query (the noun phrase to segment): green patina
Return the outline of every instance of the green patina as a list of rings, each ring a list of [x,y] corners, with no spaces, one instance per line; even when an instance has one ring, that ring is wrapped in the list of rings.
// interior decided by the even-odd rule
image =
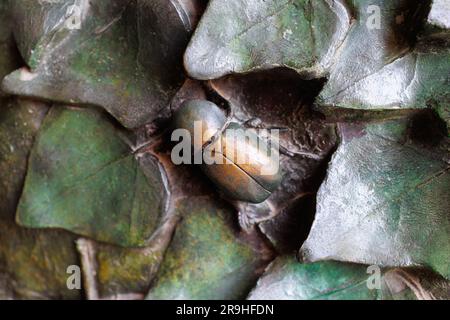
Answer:
[[[178,212],[184,216],[176,231],[171,244],[167,251],[159,272],[153,285],[147,297],[149,299],[234,299],[243,298],[254,283],[254,268],[260,258],[255,250],[250,246],[238,238],[231,223],[230,218],[233,213],[205,198],[197,198],[182,201],[177,208]]]
[[[163,255],[164,251],[160,252],[155,252],[146,248],[140,249],[126,249],[102,244],[97,246],[96,262],[98,267],[97,272],[97,278],[99,290],[102,297],[106,297],[120,293],[124,294],[129,293],[146,293],[150,283],[156,272]]]
[[[444,159],[448,149],[448,139],[443,132],[431,131],[436,125],[434,118],[423,117],[417,118],[396,120],[367,125],[358,134],[352,133],[350,123],[344,126],[343,141],[332,160],[326,182],[322,185],[318,195],[318,211],[310,234],[301,251],[307,261],[317,261],[327,259],[332,259],[371,264],[376,263],[386,266],[399,265],[421,265],[432,268],[443,276],[449,278],[450,244],[449,240],[450,226],[448,217],[450,180],[448,163]],[[427,139],[436,140],[432,145],[424,145],[420,138],[413,135],[424,125],[427,129]]]
[[[110,242],[124,246],[144,246],[157,226],[162,213],[165,193],[159,170],[155,164],[149,163],[154,167],[149,171],[152,176],[145,176],[129,147],[121,138],[117,129],[107,121],[104,115],[96,111],[54,107],[47,117],[39,134],[31,155],[28,173],[17,214],[17,221],[23,226],[45,228],[52,227],[61,228],[102,241]]]
[[[66,268],[70,265],[79,264],[74,245],[74,237],[63,232],[46,230],[39,231],[22,228],[14,224],[14,215],[25,177],[28,156],[36,134],[48,109],[47,105],[30,101],[15,99],[9,100],[0,100],[0,108],[2,112],[0,118],[0,192],[1,196],[0,202],[0,278],[6,276],[9,282],[0,289],[0,299],[16,298],[21,299],[71,299],[80,298],[80,292],[76,290],[68,290],[66,283],[67,277]],[[3,292],[9,288],[11,292]]]
[[[385,277],[387,271],[381,269],[368,271],[368,266],[356,264],[328,261],[306,264],[299,263],[293,256],[280,256],[268,268],[266,272],[260,279],[256,287],[249,296],[249,300],[268,299],[293,300],[407,300],[417,300],[416,296],[412,290],[406,286],[395,291],[389,289],[389,279]],[[379,284],[379,288],[373,287],[375,284]]]

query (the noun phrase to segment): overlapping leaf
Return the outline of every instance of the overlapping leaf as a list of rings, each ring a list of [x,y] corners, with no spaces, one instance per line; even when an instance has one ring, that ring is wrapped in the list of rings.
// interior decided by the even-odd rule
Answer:
[[[425,24],[425,28],[419,36],[421,46],[449,47],[450,43],[450,3],[446,0],[431,0],[431,7]]]
[[[309,236],[301,250],[302,258],[307,261],[316,261],[329,259],[387,266],[400,266],[423,265],[431,268],[448,278],[450,277],[450,202],[449,195],[450,181],[448,151],[448,141],[439,121],[427,114],[412,118],[365,125],[342,125],[342,142],[331,162],[327,177],[318,194],[316,218]]]
[[[125,246],[142,246],[146,244],[164,217],[167,194],[158,162],[148,154],[134,155],[118,130],[108,120],[104,115],[94,110],[58,107],[54,107],[47,116],[41,129],[31,154],[24,190],[18,207],[17,220],[22,226],[45,228],[63,228],[82,235],[89,236],[97,240],[109,242]]]
[[[260,279],[256,287],[250,294],[248,300],[264,300],[268,299],[281,300],[366,300],[444,299],[448,297],[449,283],[443,279],[422,270],[408,270],[396,269],[392,270],[368,269],[368,266],[329,261],[310,264],[301,264],[290,256],[283,256],[276,259]]]
[[[380,290],[369,290],[367,286],[368,275],[365,266],[349,264],[343,264],[336,262],[322,262],[311,264],[300,264],[294,257],[288,256],[277,258],[270,266],[266,272],[260,279],[256,287],[250,294],[248,299],[253,300],[264,300],[268,299],[281,300],[332,300],[336,299],[351,300],[376,300],[380,299],[382,294]]]
[[[31,230],[19,227],[11,220],[0,219],[0,299],[82,299],[81,290],[71,290],[66,286],[69,275],[67,271],[68,267],[79,265],[74,243],[75,237],[65,232],[52,230]]]
[[[78,107],[53,107],[46,117],[47,105],[21,100],[0,100],[0,195],[0,298],[80,298],[80,292],[66,289],[66,267],[78,263],[74,248],[75,235],[55,230],[28,230],[11,222],[23,184],[29,152],[41,127],[29,161],[28,172],[16,218],[21,226],[37,228],[61,228],[111,244],[93,243],[95,255],[91,266],[82,261],[85,274],[91,271],[101,298],[145,292],[153,279],[147,299],[233,299],[245,297],[273,255],[259,235],[238,233],[233,211],[214,197],[211,186],[189,168],[172,166],[165,144],[156,151],[153,146],[136,151],[128,135],[99,110],[77,106],[94,105],[103,107],[123,125],[134,129],[169,113],[168,103],[184,79],[180,60],[203,0],[51,1],[17,0],[0,2],[0,79],[19,65],[12,45],[10,20],[4,13],[9,3],[15,23],[14,34],[19,50],[28,66],[9,75],[2,86],[9,93],[58,101]],[[209,83],[230,104],[232,115],[250,127],[282,128],[282,166],[289,174],[267,205],[279,215],[257,226],[280,253],[287,253],[300,244],[311,215],[304,212],[312,206],[322,164],[335,143],[334,127],[307,108],[314,93],[304,96],[309,87],[297,79],[330,76],[317,102],[322,106],[361,109],[434,108],[448,124],[450,58],[445,0],[434,0],[417,45],[413,48],[418,23],[427,10],[424,3],[410,0],[295,0],[275,1],[212,0],[184,58],[189,75],[201,79],[212,79],[228,74],[287,67],[294,70],[295,77],[282,70],[243,76],[232,76]],[[365,124],[341,124],[342,140],[318,197],[316,221],[300,253],[303,259],[313,261],[330,259],[386,266],[426,265],[449,279],[450,243],[448,142],[442,122],[431,115]],[[418,277],[400,268],[384,274],[382,290],[368,290],[366,266],[327,261],[301,265],[291,257],[280,257],[272,264],[248,298],[255,299],[383,299],[448,298],[448,281],[428,274]],[[196,95],[204,98],[203,85],[189,81],[172,105]],[[179,216],[183,217],[159,271],[157,271]],[[144,145],[154,132],[150,125],[139,129]],[[145,248],[119,248],[112,245],[141,246]],[[316,93],[320,82],[310,84]],[[382,14],[377,28],[377,9]],[[168,203],[168,185],[173,200]],[[79,21],[71,15],[81,13]]]
[[[98,283],[99,296],[106,299],[111,298],[120,297],[120,295],[138,294],[143,296],[147,292],[148,287],[158,268],[161,259],[160,252],[155,253],[150,250],[142,249],[126,249],[109,246],[100,245],[97,251],[97,264],[98,268],[96,272]]]
[[[97,296],[94,298],[109,299],[142,299],[148,291],[149,286],[155,275],[163,258],[166,249],[169,244],[175,228],[179,220],[178,212],[169,218],[152,238],[151,242],[145,248],[122,248],[112,245],[92,241],[85,239],[80,239],[77,243],[77,247],[81,257],[82,266],[85,273],[90,275],[92,283],[89,284],[91,292]]]
[[[163,262],[146,299],[235,299],[244,298],[254,284],[266,265],[270,260],[271,254],[262,242],[253,242],[237,233],[231,210],[206,197],[201,198],[197,197],[182,200],[177,203],[178,211],[183,212],[184,219],[178,226],[173,239],[167,251]]]
[[[269,0],[230,0],[225,2],[220,0],[211,0],[205,13],[185,53],[185,67],[191,76],[198,79],[214,79],[230,73],[243,73],[255,70],[268,69],[284,65],[310,77],[323,77],[333,61],[336,52],[344,40],[350,26],[350,13],[344,1],[338,0],[333,1],[317,0]]]
[[[450,66],[450,54],[448,50],[443,50],[438,52],[425,52],[408,54],[387,65],[377,72],[353,83],[339,92],[335,91],[330,96],[326,96],[329,92],[327,87],[318,102],[323,105],[329,105],[348,108],[365,109],[387,109],[410,108],[434,108],[440,112],[448,119],[448,112],[450,104],[450,84],[449,80]]]
[[[18,200],[21,193],[26,170],[28,156],[36,134],[48,109],[47,105],[30,101],[13,99],[0,101],[0,231],[0,299],[52,299],[80,298],[80,291],[68,289],[66,283],[68,276],[66,272],[68,266],[77,264],[78,260],[76,255],[73,236],[60,231],[27,230],[18,226],[14,223],[14,216]]]
[[[319,96],[318,103],[322,105],[358,109],[381,109],[422,108],[433,107],[442,112],[448,112],[450,97],[450,81],[448,76],[450,72],[450,56],[447,49],[433,50],[418,50],[411,52],[414,34],[419,20],[426,8],[420,3],[414,4],[410,1],[369,1],[359,0],[354,2],[358,10],[359,24],[354,26],[342,48],[342,52],[330,75],[329,80]],[[380,16],[377,24],[377,15],[379,11]]]
[[[0,184],[0,192],[1,196],[0,207],[0,215],[13,220],[14,213],[21,193],[26,171],[28,156],[34,142],[35,137],[48,110],[48,106],[43,103],[17,99],[0,100],[0,171],[1,175]]]
[[[101,0],[89,1],[67,1],[63,2],[26,0],[11,1],[13,19],[17,21],[16,38],[23,56],[31,69],[20,69],[4,79],[3,88],[10,93],[59,101],[63,103],[92,104],[103,107],[125,126],[134,128],[151,121],[167,112],[168,103],[182,82],[183,76],[181,57],[188,40],[189,32],[192,26],[187,15],[181,6],[174,6],[177,1],[148,0],[106,1]]]

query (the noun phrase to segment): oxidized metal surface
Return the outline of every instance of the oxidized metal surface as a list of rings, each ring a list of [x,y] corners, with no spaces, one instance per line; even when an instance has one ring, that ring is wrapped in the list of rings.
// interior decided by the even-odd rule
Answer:
[[[282,176],[280,166],[280,156],[278,151],[275,147],[271,147],[260,137],[251,130],[245,128],[236,123],[230,123],[223,132],[220,138],[217,142],[212,144],[206,148],[205,152],[210,149],[218,150],[224,157],[239,167],[265,189],[272,193],[278,187],[281,182]]]
[[[192,100],[184,103],[174,116],[174,127],[188,130],[193,144],[197,142],[195,136],[195,122],[202,122],[202,132],[201,147],[204,147],[203,156],[213,160],[217,158],[215,163],[202,163],[202,169],[211,180],[223,191],[225,195],[233,199],[255,203],[259,203],[268,198],[281,182],[282,176],[280,167],[278,151],[273,147],[269,147],[260,137],[236,123],[231,123],[224,129],[226,122],[224,114],[216,105],[211,102],[199,100]],[[213,139],[216,135],[220,135],[212,143],[208,144],[209,140]]]
[[[264,188],[246,172],[241,169],[240,167],[233,163],[226,163],[227,159],[223,158],[225,164],[220,164],[202,165],[202,170],[225,194],[227,196],[233,199],[255,203],[259,203],[270,197],[270,192]]]
[[[251,1],[245,0],[211,0],[186,51],[184,58],[186,69],[191,76],[197,79],[215,79],[231,73],[243,73],[251,71],[271,69],[275,67],[284,66],[291,68],[304,75],[311,78],[324,77],[327,72],[346,36],[351,24],[351,17],[349,9],[345,1],[339,0],[332,1],[314,0]]]
[[[450,97],[450,2],[446,0],[0,0],[0,299],[84,298],[89,299],[238,299],[243,298],[304,299],[446,299],[450,297],[449,151]],[[203,160],[202,165],[179,165],[175,160],[174,130],[183,127],[192,138],[181,160]],[[68,266],[81,268],[81,290],[70,290]],[[376,264],[380,270],[381,289],[368,289],[368,271]],[[195,130],[195,121],[201,122],[202,130]]]
[[[195,123],[200,124],[202,129],[201,134],[200,145],[196,146],[200,148],[222,130],[227,121],[224,112],[211,102],[202,100],[191,100],[183,103],[174,116],[173,123],[175,129],[184,129],[188,130],[193,144],[198,141],[194,141],[195,133]]]

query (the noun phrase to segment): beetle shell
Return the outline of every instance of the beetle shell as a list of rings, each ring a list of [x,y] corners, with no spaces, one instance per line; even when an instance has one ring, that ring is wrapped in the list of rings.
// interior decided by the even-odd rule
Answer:
[[[188,130],[191,136],[194,137],[194,125],[196,121],[201,121],[202,127],[202,140],[201,144],[203,145],[213,138],[213,136],[221,131],[227,120],[221,109],[211,102],[203,100],[190,100],[183,103],[181,107],[177,111],[174,116],[174,127]]]
[[[279,152],[273,148],[270,147],[271,157],[268,157],[267,152],[269,146],[257,135],[253,132],[244,128],[240,125],[236,123],[230,123],[221,136],[221,153],[228,159],[244,171],[265,189],[271,193],[278,187],[281,182],[281,176],[279,168]],[[260,174],[264,169],[274,173],[272,174]],[[229,135],[227,131],[231,131],[239,137],[233,139],[233,134]],[[239,159],[251,159],[251,162],[241,161]]]
[[[240,137],[245,129],[237,123],[230,123],[225,129],[226,118],[221,109],[211,102],[200,100],[193,100],[184,103],[176,113],[174,123],[176,128],[182,128],[194,133],[193,126],[194,121],[202,121],[204,132],[209,139],[202,139],[204,149],[203,153],[221,159],[220,163],[202,164],[202,170],[219,188],[225,195],[232,199],[254,203],[260,203],[267,199],[274,190],[280,185],[282,177],[278,161],[279,157],[268,157],[266,153],[261,151],[261,145],[265,147],[264,151],[269,148],[259,136],[247,130],[245,133],[246,137]],[[263,168],[272,168],[273,174],[261,174]],[[278,156],[277,150],[271,149],[271,154]],[[250,162],[237,161],[240,159],[251,159]],[[208,141],[215,136],[212,142]],[[229,129],[234,135],[228,133]]]

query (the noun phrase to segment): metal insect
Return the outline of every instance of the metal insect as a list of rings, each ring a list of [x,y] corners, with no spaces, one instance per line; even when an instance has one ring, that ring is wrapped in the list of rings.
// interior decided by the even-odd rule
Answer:
[[[244,129],[240,124],[233,122],[229,123],[224,113],[218,106],[211,102],[202,100],[191,100],[184,103],[174,115],[174,129],[185,129],[194,139],[190,140],[194,148],[194,158],[200,154],[202,158],[202,170],[219,188],[229,199],[254,203],[260,203],[266,200],[275,189],[280,185],[282,176],[279,166],[279,153],[273,146],[269,146],[262,138],[252,131]],[[195,143],[200,144],[196,148]]]

